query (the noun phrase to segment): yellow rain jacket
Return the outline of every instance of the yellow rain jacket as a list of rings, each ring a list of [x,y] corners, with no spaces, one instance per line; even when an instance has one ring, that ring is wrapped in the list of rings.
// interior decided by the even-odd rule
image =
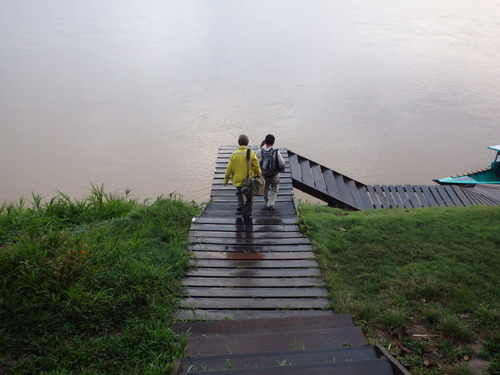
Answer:
[[[237,187],[241,186],[244,179],[247,178],[247,171],[250,177],[258,177],[262,175],[261,169],[256,154],[253,150],[250,150],[250,169],[248,166],[246,158],[247,150],[247,146],[240,146],[238,150],[234,151],[231,156],[227,167],[224,179],[224,185],[226,185],[231,178],[232,184]]]

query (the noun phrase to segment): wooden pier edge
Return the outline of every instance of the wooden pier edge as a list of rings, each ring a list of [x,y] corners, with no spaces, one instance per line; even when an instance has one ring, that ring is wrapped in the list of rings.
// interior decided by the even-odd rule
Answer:
[[[409,209],[431,207],[464,207],[476,205],[493,206],[500,206],[500,189],[487,192],[483,189],[451,185],[373,185],[366,185],[346,175],[315,162],[288,149],[288,158],[290,162],[290,171],[294,187],[326,203],[331,206],[343,209],[362,210],[400,208]]]
[[[401,364],[390,352],[381,345],[379,344],[375,344],[375,348],[379,353],[380,355],[385,357],[386,358],[390,361],[392,366],[402,375],[411,375],[411,374],[406,367]]]

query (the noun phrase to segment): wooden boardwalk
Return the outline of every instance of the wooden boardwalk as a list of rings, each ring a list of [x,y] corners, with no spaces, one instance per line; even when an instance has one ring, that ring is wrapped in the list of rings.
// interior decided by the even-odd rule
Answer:
[[[244,220],[235,214],[236,208],[235,188],[231,185],[223,186],[223,178],[230,155],[235,150],[235,146],[219,148],[211,194],[211,200],[202,215],[193,219],[190,232],[191,263],[196,266],[183,280],[187,296],[178,315],[179,319],[228,319],[316,315],[331,315],[327,294],[309,239],[299,232],[291,176],[288,168],[281,176],[280,189],[275,210],[270,212],[263,209],[264,203],[262,196],[255,197],[252,220]],[[287,150],[281,152],[288,166]]]
[[[288,150],[289,160],[292,181],[294,187],[328,203],[330,206],[348,209],[362,210],[400,208],[408,209],[430,207],[450,207],[454,206],[463,207],[476,205],[493,206],[500,206],[500,191],[491,187],[487,188],[479,186],[475,188],[450,185],[366,185],[347,176],[326,167]]]
[[[287,150],[280,150],[286,162],[286,170],[281,175],[280,190],[274,212],[264,210],[263,197],[255,197],[253,219],[245,220],[235,214],[236,208],[235,187],[222,185],[224,174],[233,146],[219,149],[209,205],[200,216],[193,219],[189,233],[192,269],[183,279],[186,297],[182,302],[177,318],[183,321],[172,326],[176,333],[188,332],[185,356],[179,359],[173,374],[203,373],[218,374],[315,374],[334,373],[348,375],[381,375],[410,374],[407,370],[380,346],[370,346],[359,327],[355,326],[350,315],[333,313],[309,239],[301,234],[298,227],[290,162]]]
[[[400,364],[382,347],[366,345],[366,340],[360,328],[354,326],[349,315],[339,314],[338,315],[258,319],[179,323],[173,327],[176,332],[189,332],[187,339],[187,350],[184,357],[179,360],[173,374],[205,373],[210,374],[255,374],[259,375],[274,374],[300,375],[305,374],[382,375],[410,374],[407,370]]]
[[[360,210],[391,208],[409,208],[483,205],[500,206],[500,191],[499,187],[481,186],[472,189],[452,186],[392,185],[366,185],[285,149],[280,150],[286,162],[285,172],[281,176],[280,190],[274,212],[263,210],[263,197],[255,197],[253,219],[245,220],[235,214],[236,206],[235,188],[231,185],[223,186],[222,182],[230,155],[236,146],[219,148],[209,205],[200,216],[193,219],[189,234],[192,269],[183,279],[185,297],[176,317],[181,321],[172,327],[177,333],[188,332],[185,356],[179,359],[173,374],[203,373],[218,374],[314,374],[335,373],[347,375],[409,375],[408,371],[381,346],[369,346],[361,330],[354,325],[349,315],[333,313],[309,239],[301,234],[298,227],[293,188],[297,188],[336,207]]]

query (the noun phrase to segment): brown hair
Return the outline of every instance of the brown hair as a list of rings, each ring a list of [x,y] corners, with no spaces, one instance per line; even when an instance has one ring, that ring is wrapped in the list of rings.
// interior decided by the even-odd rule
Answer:
[[[249,144],[249,140],[248,136],[244,135],[240,135],[238,139],[238,144],[241,146],[247,146]]]

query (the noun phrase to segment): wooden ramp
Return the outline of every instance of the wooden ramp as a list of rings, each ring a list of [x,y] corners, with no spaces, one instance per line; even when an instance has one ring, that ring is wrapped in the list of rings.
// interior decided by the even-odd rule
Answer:
[[[347,176],[326,167],[288,150],[291,175],[293,187],[324,201],[331,206],[347,209],[363,210],[397,208],[450,207],[454,206],[463,207],[475,205],[494,206],[500,206],[500,194],[491,188],[484,189],[446,185],[366,185]]]
[[[235,215],[236,205],[235,189],[232,185],[222,186],[223,178],[230,155],[236,146],[219,148],[209,205],[199,217],[194,218],[190,230],[191,261],[193,268],[183,279],[186,297],[182,302],[177,318],[183,322],[175,324],[173,330],[179,333],[187,332],[187,346],[185,357],[178,361],[174,374],[202,373],[219,374],[323,374],[327,373],[361,375],[410,374],[387,351],[377,346],[369,346],[361,330],[353,324],[351,316],[332,312],[314,254],[309,239],[301,234],[298,227],[288,152],[284,149],[280,150],[286,162],[286,171],[281,174],[280,189],[274,211],[263,210],[263,197],[255,197],[253,219],[245,220]]]

